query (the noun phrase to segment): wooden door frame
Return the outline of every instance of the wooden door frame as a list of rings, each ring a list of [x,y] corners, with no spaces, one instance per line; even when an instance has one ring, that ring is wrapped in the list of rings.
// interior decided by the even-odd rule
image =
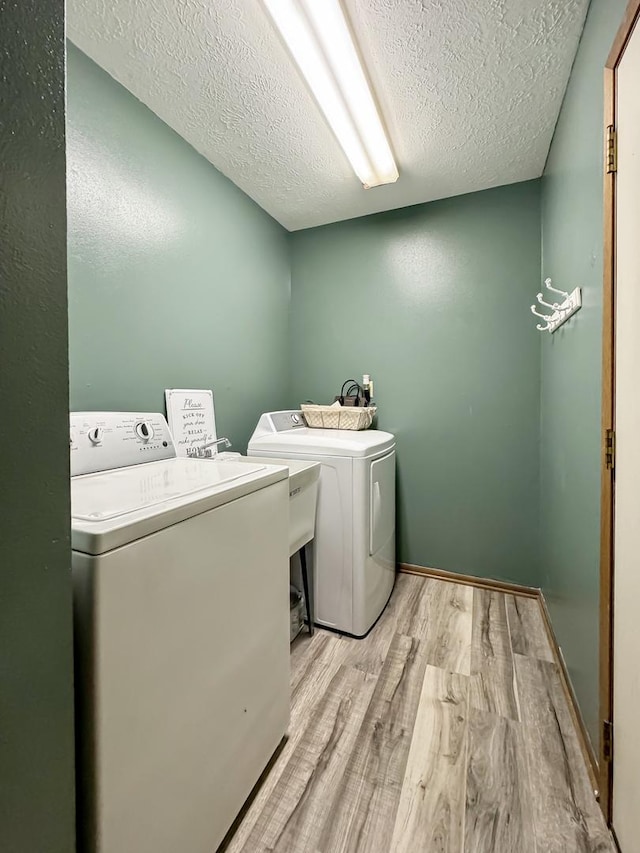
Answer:
[[[601,512],[600,599],[600,717],[603,728],[606,721],[613,721],[613,646],[614,538],[614,471],[607,466],[607,431],[615,429],[615,231],[616,173],[604,172],[603,318],[602,411]],[[616,91],[616,76],[618,67],[635,26],[640,17],[640,0],[629,0],[625,14],[614,41],[605,66],[604,79],[604,109],[605,151],[608,127],[617,128]],[[612,821],[612,796],[613,762],[605,756],[602,729],[599,750],[599,769],[600,803],[608,823]]]

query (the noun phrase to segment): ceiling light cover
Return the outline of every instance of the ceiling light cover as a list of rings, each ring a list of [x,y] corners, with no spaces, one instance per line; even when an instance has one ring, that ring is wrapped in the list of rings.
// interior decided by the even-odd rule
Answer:
[[[262,0],[265,6],[360,181],[367,188],[395,182],[399,174],[374,98],[361,62],[340,0]]]

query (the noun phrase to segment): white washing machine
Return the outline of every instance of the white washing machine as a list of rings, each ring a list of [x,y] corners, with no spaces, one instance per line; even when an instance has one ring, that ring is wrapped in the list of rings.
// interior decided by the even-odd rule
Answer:
[[[354,431],[307,428],[299,410],[263,413],[249,443],[248,456],[275,457],[316,460],[321,463],[315,538],[313,548],[315,620],[317,624],[358,637],[364,636],[375,623],[389,601],[395,578],[395,436],[379,430]]]
[[[77,715],[79,758],[78,791],[82,849],[96,853],[210,853],[218,847],[284,735],[289,720],[289,624],[288,471],[284,467],[177,458],[166,422],[161,414],[89,412],[71,414],[71,484]]]

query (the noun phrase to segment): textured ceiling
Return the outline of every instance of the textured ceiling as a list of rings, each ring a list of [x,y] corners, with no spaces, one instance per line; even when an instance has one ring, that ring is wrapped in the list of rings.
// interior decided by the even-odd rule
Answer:
[[[82,49],[288,229],[294,230],[532,178],[541,175],[587,9],[589,0],[346,0],[351,19],[389,130],[400,173],[397,184],[363,190],[257,0],[68,0],[68,36]]]

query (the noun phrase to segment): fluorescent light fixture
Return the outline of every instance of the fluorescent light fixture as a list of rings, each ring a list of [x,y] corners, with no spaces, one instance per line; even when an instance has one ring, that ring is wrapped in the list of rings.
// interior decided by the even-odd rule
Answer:
[[[340,0],[262,0],[359,179],[366,188],[396,182],[399,174],[383,125],[344,12]]]

